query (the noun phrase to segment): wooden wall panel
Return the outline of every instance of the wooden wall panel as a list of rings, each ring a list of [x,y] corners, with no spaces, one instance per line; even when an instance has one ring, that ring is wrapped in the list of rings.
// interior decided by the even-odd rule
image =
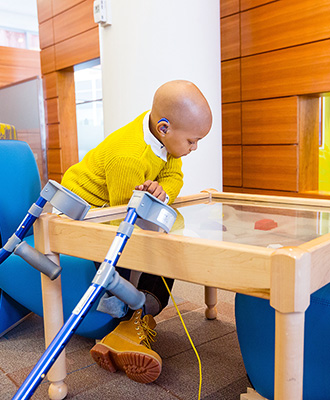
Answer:
[[[225,61],[221,63],[221,74],[222,96],[222,103],[236,102],[241,100],[241,59],[236,59],[238,60]]]
[[[52,0],[37,0],[37,6],[38,18],[39,24],[52,17]]]
[[[330,4],[329,0],[299,0],[299,12],[297,9],[297,2],[293,1],[281,1],[268,4],[263,7],[256,8],[241,14],[241,44],[242,56],[254,54],[307,43],[326,39],[330,37],[330,25],[329,20],[330,8]]]
[[[221,60],[226,60],[240,57],[240,19],[239,14],[235,14],[221,19]]]
[[[42,74],[46,74],[55,71],[55,47],[53,46],[49,46],[51,47],[46,48],[40,52],[41,68]]]
[[[268,146],[243,146],[243,186],[246,188],[253,188],[277,190],[292,191],[298,191],[298,145],[284,145],[280,146],[272,145]]]
[[[59,123],[55,124],[48,124],[46,127],[46,138],[47,148],[50,148],[57,149],[61,148],[60,131],[60,127]]]
[[[53,23],[53,19],[48,19],[50,20],[45,21],[40,24],[39,25],[39,36],[40,48],[43,49],[50,46],[54,44],[54,36]]]
[[[74,6],[85,1],[86,3],[86,1],[92,4],[93,2],[93,0],[53,0],[53,14],[54,16],[64,11],[69,9]]]
[[[45,101],[46,119],[46,123],[49,124],[57,123],[60,121],[59,112],[59,103],[58,98],[52,98],[54,99],[49,99]]]
[[[254,56],[246,57],[242,58],[241,63],[242,89],[242,100],[251,100],[285,96],[310,94],[330,91],[330,40],[313,43]]]
[[[240,10],[243,11],[252,8],[275,2],[280,1],[278,0],[241,0],[240,6]]]
[[[61,150],[59,149],[48,149],[48,153],[47,161],[48,169],[49,173],[61,175],[63,169],[62,167]]]
[[[43,76],[43,87],[44,99],[46,100],[48,99],[57,97],[58,90],[57,85],[57,79],[56,72],[52,72]]]
[[[223,185],[234,186],[242,186],[242,148],[240,145],[236,146],[231,146],[227,145],[222,147],[223,157]]]
[[[5,86],[10,84],[37,76],[41,75],[40,57],[38,51],[29,50],[16,48],[4,47],[0,46],[0,87]]]
[[[92,29],[79,35],[65,41],[59,43],[55,45],[56,63],[56,68],[57,70],[93,59],[100,57],[99,42],[99,35],[98,26]]]
[[[221,18],[239,12],[239,0],[220,0],[220,14]]]
[[[54,17],[53,19],[54,23],[54,32],[55,42],[58,43],[62,41],[72,37],[80,34],[90,29],[97,27],[97,25],[94,21],[92,9],[93,5],[92,1],[84,1]]]
[[[308,97],[300,97],[299,100],[299,178],[299,191],[309,191],[318,189],[319,163],[319,107],[320,103],[318,98]]]
[[[298,97],[289,97],[283,98],[257,101],[245,102],[242,103],[242,144],[298,144]]]
[[[231,103],[227,104],[222,104],[222,144],[226,145],[231,144],[242,144],[241,135],[241,103]]]

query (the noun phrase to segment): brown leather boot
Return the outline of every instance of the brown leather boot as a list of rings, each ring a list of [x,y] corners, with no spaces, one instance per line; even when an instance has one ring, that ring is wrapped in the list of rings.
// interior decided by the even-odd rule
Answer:
[[[124,371],[129,378],[140,383],[150,383],[157,379],[161,372],[162,366],[162,361],[159,355],[151,349],[150,342],[157,333],[153,330],[157,324],[151,315],[145,315],[141,320],[141,310],[136,310],[130,320],[121,322],[115,329],[91,349],[92,358],[96,361],[99,366],[111,372],[115,372],[118,369]]]

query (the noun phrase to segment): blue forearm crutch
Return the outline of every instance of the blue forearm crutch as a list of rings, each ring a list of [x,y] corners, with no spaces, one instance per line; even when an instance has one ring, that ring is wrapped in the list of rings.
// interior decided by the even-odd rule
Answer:
[[[103,262],[97,272],[91,284],[79,302],[66,322],[59,331],[42,356],[15,395],[12,400],[23,400],[30,398],[65,347],[94,303],[101,295],[105,289],[109,291],[128,305],[131,309],[136,310],[143,307],[145,300],[145,295],[134,287],[131,283],[122,278],[115,269],[118,260],[134,228],[134,225],[138,217],[144,220],[160,227],[167,232],[171,229],[176,217],[176,212],[170,207],[166,205],[147,192],[135,191],[128,205],[128,211],[125,219],[119,226],[117,233]]]
[[[38,199],[30,208],[28,212],[14,234],[8,240],[4,246],[0,250],[0,264],[2,264],[13,252],[21,257],[31,265],[46,275],[53,280],[60,274],[61,268],[35,249],[30,246],[25,242],[22,241],[33,224],[41,214],[46,203],[49,202],[57,209],[73,219],[82,220],[90,208],[90,205],[79,197],[53,180],[49,180],[42,190]]]

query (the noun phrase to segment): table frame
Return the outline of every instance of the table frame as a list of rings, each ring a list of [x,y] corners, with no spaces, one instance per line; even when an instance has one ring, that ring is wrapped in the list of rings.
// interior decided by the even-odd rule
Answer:
[[[205,285],[206,316],[214,319],[216,315],[216,288],[222,289],[268,299],[276,314],[275,351],[275,400],[301,400],[303,383],[303,357],[305,312],[310,303],[310,294],[330,282],[330,233],[295,247],[287,247],[276,250],[262,247],[204,239],[173,235],[150,231],[135,230],[127,244],[118,264],[123,267],[199,284]],[[102,262],[117,232],[117,227],[88,221],[92,218],[119,218],[126,214],[126,205],[104,209],[92,209],[87,215],[84,221],[75,221],[52,214],[42,214],[34,226],[36,248],[59,264],[59,253]],[[207,190],[195,195],[179,197],[173,205],[183,206],[216,200],[231,201],[284,208],[289,207],[317,211],[330,211],[330,201],[324,200],[216,192],[212,190]],[[46,347],[63,324],[61,285],[60,277],[53,281],[42,274],[42,284],[45,332]],[[66,375],[65,360],[65,351],[61,355],[48,373],[50,383],[49,396],[52,400],[61,400],[67,395],[67,387],[64,381]]]

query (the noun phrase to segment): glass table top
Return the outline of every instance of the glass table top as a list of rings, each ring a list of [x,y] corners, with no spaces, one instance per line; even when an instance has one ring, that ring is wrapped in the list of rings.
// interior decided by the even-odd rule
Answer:
[[[258,202],[241,202],[217,200],[210,202],[192,202],[188,206],[180,204],[174,207],[177,212],[177,217],[170,234],[198,238],[215,240],[273,248],[277,248],[285,246],[297,246],[330,232],[330,208],[325,211],[292,206],[283,206],[259,204]],[[103,223],[118,226],[125,216],[126,212],[106,221],[93,218],[89,221]]]

